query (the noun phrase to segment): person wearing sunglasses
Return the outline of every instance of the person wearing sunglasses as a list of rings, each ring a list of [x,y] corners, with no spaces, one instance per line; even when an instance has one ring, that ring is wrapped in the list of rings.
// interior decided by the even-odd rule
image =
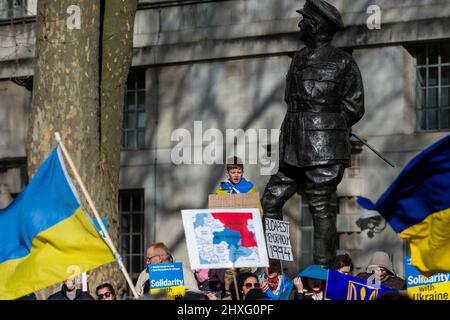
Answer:
[[[149,277],[147,265],[152,264],[169,263],[173,262],[173,258],[167,246],[163,242],[159,242],[150,245],[147,249],[146,254],[145,264],[146,268],[140,274],[136,283],[136,290],[139,296],[146,294],[149,290]]]
[[[255,289],[255,288],[260,289],[261,286],[259,281],[257,275],[253,273],[245,272],[247,273],[242,273],[237,275],[238,288],[240,289],[238,290],[239,296],[239,300],[244,300],[247,298],[245,298],[247,294],[250,290]],[[230,291],[232,300],[237,300],[236,291],[234,288],[235,283],[233,282],[230,286]]]
[[[98,298],[98,300],[117,300],[116,297],[115,291],[111,284],[107,283],[106,283],[99,285],[96,289],[96,294]]]
[[[258,277],[254,274],[250,273],[246,275],[247,277],[244,281],[243,285],[242,286],[242,290],[243,300],[247,300],[247,295],[251,290],[256,289],[260,289],[261,285],[260,285]]]

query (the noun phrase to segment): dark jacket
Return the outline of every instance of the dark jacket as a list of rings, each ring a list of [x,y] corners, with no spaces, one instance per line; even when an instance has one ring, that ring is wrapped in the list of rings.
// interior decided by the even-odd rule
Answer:
[[[381,282],[382,285],[395,289],[400,290],[405,290],[406,288],[406,284],[405,280],[395,275],[390,274],[392,275],[387,275]],[[372,275],[366,272],[362,272],[357,275],[357,277],[361,279],[366,280]]]
[[[348,53],[327,44],[317,49],[305,47],[295,54],[286,78],[286,85],[285,100],[287,104],[287,112],[281,128],[280,139],[280,163],[298,167],[343,163],[346,167],[350,165],[350,147],[349,136],[350,128],[361,119],[364,113],[364,93],[361,75],[358,67],[352,57]]]
[[[48,300],[70,300],[67,296],[67,288],[65,284],[64,283],[60,291],[53,294],[48,297]],[[77,289],[76,291],[76,295],[74,300],[95,300],[90,294],[82,291],[83,290]]]
[[[307,301],[315,301],[312,297],[312,295],[307,293],[299,293],[297,290],[294,295],[294,300]],[[324,299],[325,293],[323,292],[322,300]]]
[[[222,298],[224,297],[226,293],[225,288],[225,270],[227,269],[210,269],[208,273],[208,279],[202,282],[198,282],[197,276],[194,272],[194,275],[197,281],[197,285],[199,290],[205,292],[220,292],[220,294]]]

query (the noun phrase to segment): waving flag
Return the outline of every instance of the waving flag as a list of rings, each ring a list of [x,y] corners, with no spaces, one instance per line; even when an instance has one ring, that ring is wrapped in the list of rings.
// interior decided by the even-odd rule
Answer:
[[[365,198],[360,197],[357,202],[363,207],[370,210],[377,210],[389,223],[399,236],[409,242],[411,249],[411,263],[419,269],[426,277],[435,273],[450,272],[450,135],[429,147],[410,161],[397,178],[375,204]]]
[[[397,292],[399,291],[386,286],[367,283],[367,281],[340,273],[334,270],[328,270],[328,276],[325,296],[325,300],[375,300],[379,297],[388,292]]]
[[[21,194],[6,208],[0,211],[0,299],[15,299],[57,283],[69,278],[72,274],[68,273],[72,266],[78,266],[81,273],[85,272],[115,260],[110,250],[101,237],[90,219],[81,208],[76,192],[67,175],[60,150],[56,148],[39,169],[34,178]]]

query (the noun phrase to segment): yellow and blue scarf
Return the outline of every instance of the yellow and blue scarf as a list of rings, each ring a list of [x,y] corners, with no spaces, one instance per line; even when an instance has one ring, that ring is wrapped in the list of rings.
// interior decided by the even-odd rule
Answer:
[[[232,194],[246,193],[250,191],[253,187],[253,183],[249,181],[244,178],[242,178],[239,183],[235,184],[232,184],[229,180],[221,182],[220,185],[221,189],[227,191],[227,193]]]

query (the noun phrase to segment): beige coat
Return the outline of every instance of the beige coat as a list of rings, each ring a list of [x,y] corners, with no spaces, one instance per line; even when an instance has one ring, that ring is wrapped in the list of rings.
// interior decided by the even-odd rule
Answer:
[[[135,286],[137,293],[139,296],[143,296],[145,294],[144,290],[144,286],[146,281],[149,280],[149,275],[146,268],[140,274],[137,281]]]

